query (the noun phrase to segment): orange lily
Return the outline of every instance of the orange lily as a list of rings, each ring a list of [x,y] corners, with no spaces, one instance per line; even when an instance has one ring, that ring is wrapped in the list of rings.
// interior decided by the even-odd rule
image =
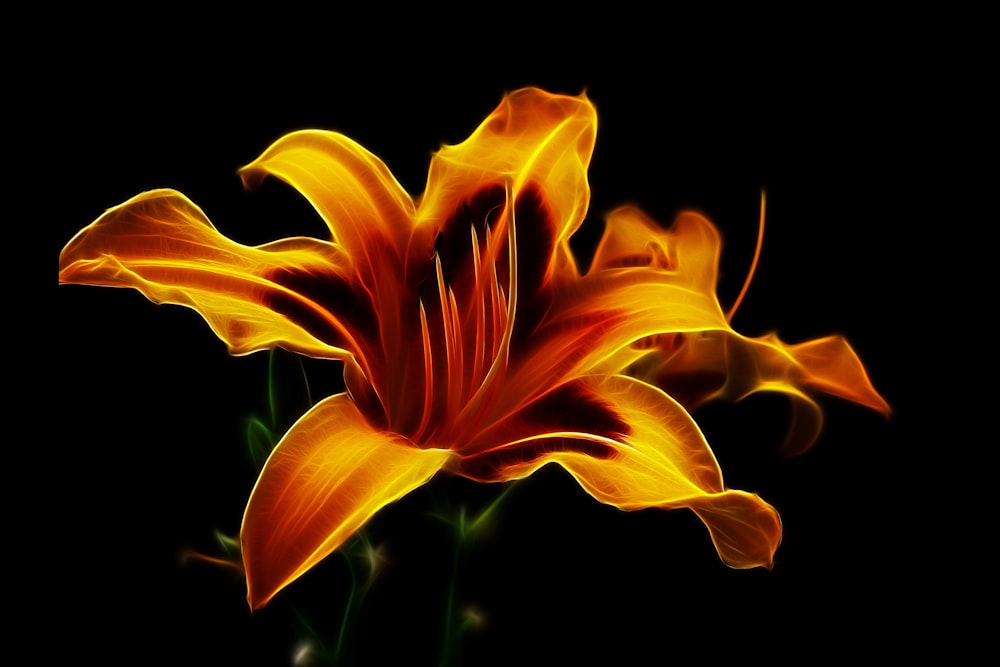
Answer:
[[[235,355],[276,347],[343,362],[346,392],[328,397],[303,415],[273,450],[249,499],[240,534],[250,607],[257,608],[339,546],[380,509],[444,471],[489,483],[521,478],[552,461],[565,467],[594,498],[624,509],[687,507],[704,521],[723,561],[734,567],[770,566],[782,529],[776,510],[755,495],[726,488],[713,453],[687,410],[707,400],[771,389],[791,395],[801,407],[790,448],[809,446],[819,429],[819,410],[810,394],[823,391],[887,412],[853,351],[837,336],[790,347],[773,337],[749,340],[731,329],[715,295],[720,238],[710,221],[685,212],[666,230],[631,207],[612,212],[590,268],[581,273],[567,243],[589,209],[587,169],[595,141],[596,112],[585,96],[570,97],[527,88],[511,93],[468,139],[434,154],[424,195],[412,200],[379,159],[340,133],[306,130],[286,135],[240,172],[247,186],[274,175],[305,195],[328,226],[331,240],[297,237],[249,248],[221,235],[197,206],[175,190],[147,191],[108,211],[74,237],[60,255],[60,282],[135,287],[152,300],[194,307]]]

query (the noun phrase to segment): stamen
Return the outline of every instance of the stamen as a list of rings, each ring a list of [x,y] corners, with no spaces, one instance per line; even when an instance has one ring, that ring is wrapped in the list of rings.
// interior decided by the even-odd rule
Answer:
[[[442,389],[445,393],[444,402],[446,408],[451,405],[452,384],[450,380],[458,366],[457,358],[461,355],[461,351],[456,347],[455,328],[450,309],[440,256],[435,255],[435,264],[441,313],[442,330],[445,342],[445,376],[449,380]]]
[[[448,292],[452,338],[454,342],[455,350],[454,368],[450,369],[448,377],[454,381],[456,386],[451,387],[449,382],[449,390],[448,413],[449,417],[455,415],[458,411],[458,402],[463,397],[464,389],[464,346],[456,297],[453,290],[449,287]]]
[[[727,322],[731,322],[732,318],[747,292],[758,263],[761,252],[764,232],[765,214],[766,192],[762,189],[761,198],[759,224],[757,243],[751,266],[742,288],[735,301],[725,315]]]
[[[465,422],[476,428],[485,416],[485,411],[479,409],[490,387],[496,383],[506,372],[509,348],[515,317],[517,298],[517,251],[514,209],[514,201],[510,182],[508,178],[505,182],[506,222],[508,241],[509,276],[509,296],[504,299],[504,330],[491,365],[486,377],[472,398],[464,407],[458,418],[459,423]],[[497,294],[497,304],[504,294],[499,287],[498,280],[494,271],[494,289]],[[475,413],[474,419],[470,419],[468,414],[471,410]]]
[[[504,324],[504,310],[501,306],[500,289],[499,280],[495,266],[496,256],[495,249],[497,244],[490,233],[487,237],[487,263],[490,275],[490,287],[492,324],[490,354],[490,361],[491,365],[496,356],[501,337]]]
[[[481,276],[480,266],[481,258],[480,254],[478,236],[474,225],[470,225],[471,235],[473,259],[474,278],[477,295],[480,288],[480,274]]]
[[[485,344],[485,298],[483,291],[482,272],[480,266],[481,259],[478,238],[474,224],[471,228],[472,239],[474,275],[475,279],[473,300],[474,316],[476,320],[475,327],[476,332],[474,348],[472,373],[470,377],[470,388],[478,385],[484,364]]]
[[[434,396],[433,391],[434,384],[433,377],[434,372],[433,361],[433,356],[426,313],[422,300],[418,300],[419,306],[424,359],[425,381],[423,412],[419,426],[413,439],[419,441],[429,423],[433,407]]]
[[[506,329],[509,306],[507,296],[499,282],[499,275],[494,270],[494,295],[496,314],[496,322],[495,329]],[[503,330],[495,331],[493,356],[494,362],[503,345]]]
[[[505,316],[504,331],[501,346],[504,356],[504,365],[506,365],[506,358],[514,324],[517,298],[517,248],[516,237],[514,203],[510,180],[508,178],[505,184],[506,188],[508,244],[509,272],[509,296],[505,299],[504,310]]]

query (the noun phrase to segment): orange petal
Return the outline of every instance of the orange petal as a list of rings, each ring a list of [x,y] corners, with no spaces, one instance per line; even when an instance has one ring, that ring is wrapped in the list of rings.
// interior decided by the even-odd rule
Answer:
[[[338,394],[319,403],[298,421],[277,445],[264,467],[248,503],[241,531],[243,557],[248,581],[248,600],[252,608],[260,608],[279,591],[336,549],[381,508],[428,481],[452,455],[450,451],[417,448],[401,437],[374,429],[367,423],[346,394]]]
[[[508,376],[508,392],[501,409],[523,403],[530,388],[547,388],[579,375],[605,368],[609,359],[619,359],[622,350],[639,339],[659,333],[729,329],[715,294],[715,275],[719,251],[719,236],[709,221],[693,213],[681,214],[670,229],[663,229],[635,208],[627,207],[613,211],[591,268],[585,276],[557,282],[547,317],[532,333],[530,346],[517,349],[517,365]],[[618,373],[623,366],[611,370]]]
[[[345,359],[361,350],[348,328],[318,303],[277,281],[291,272],[325,276],[330,283],[344,284],[347,260],[338,246],[314,239],[293,238],[257,247],[242,246],[219,233],[199,208],[179,192],[159,189],[141,194],[107,212],[75,236],[61,252],[59,282],[136,288],[154,302],[179,304],[193,308],[203,316],[233,354],[244,354],[277,345],[316,357]]]
[[[590,192],[586,173],[595,143],[597,118],[595,108],[583,94],[576,97],[552,94],[536,88],[526,88],[510,93],[470,137],[458,145],[442,147],[432,159],[425,193],[419,205],[418,225],[447,219],[469,193],[470,185],[482,186],[510,182],[513,196],[516,201],[524,189],[533,185],[541,189],[542,199],[550,209],[549,218],[554,224],[550,249],[559,248],[563,251],[553,257],[549,269],[550,274],[557,261],[562,265],[574,263],[567,247],[557,241],[568,238],[582,223],[589,204]]]
[[[781,537],[781,521],[773,508],[755,495],[725,488],[717,461],[696,424],[679,404],[657,388],[625,376],[583,377],[593,396],[622,421],[622,432],[612,437],[571,431],[543,432],[464,459],[459,472],[475,479],[500,481],[525,477],[547,463],[555,462],[567,469],[592,496],[603,502],[628,510],[652,507],[693,509],[705,523],[722,559],[733,568],[769,567]]]
[[[785,344],[773,334],[758,338],[746,338],[731,330],[679,336],[668,340],[629,366],[627,373],[661,387],[690,409],[716,398],[739,400],[753,393],[763,391],[784,393],[793,400],[793,420],[782,449],[785,454],[800,453],[812,445],[819,433],[822,423],[822,412],[812,396],[816,393],[828,393],[889,415],[890,407],[872,385],[857,355],[841,336],[830,336],[794,345]]]
[[[830,336],[794,345],[785,345],[775,336],[770,336],[760,341],[769,346],[783,350],[793,357],[801,369],[801,382],[807,386],[871,408],[888,416],[891,410],[887,402],[874,388],[858,356],[842,336]]]

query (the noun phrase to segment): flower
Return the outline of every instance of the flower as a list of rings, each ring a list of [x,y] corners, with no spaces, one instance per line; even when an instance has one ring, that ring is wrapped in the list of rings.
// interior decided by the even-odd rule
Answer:
[[[240,173],[248,186],[270,175],[286,182],[307,198],[329,228],[330,240],[296,237],[248,248],[221,235],[197,206],[176,190],[147,191],[108,211],[71,240],[60,256],[60,282],[133,287],[155,302],[186,305],[198,311],[235,355],[279,346],[306,355],[343,362],[346,391],[317,403],[292,426],[269,456],[248,502],[240,535],[250,606],[256,609],[342,544],[377,511],[444,471],[485,482],[520,479],[552,461],[566,468],[593,497],[623,509],[689,507],[704,521],[723,561],[736,568],[770,566],[782,532],[777,511],[754,494],[726,488],[716,459],[688,410],[715,397],[739,398],[755,391],[783,391],[798,405],[788,447],[801,450],[816,438],[820,413],[811,395],[822,391],[888,412],[847,342],[836,336],[789,347],[774,337],[747,339],[731,329],[715,295],[720,238],[711,223],[695,213],[682,213],[668,230],[629,206],[612,212],[589,269],[581,272],[567,242],[589,209],[587,170],[595,142],[596,111],[588,99],[525,89],[511,93],[464,143],[443,147],[432,157],[425,194],[411,199],[379,159],[342,134],[302,130],[283,137]]]

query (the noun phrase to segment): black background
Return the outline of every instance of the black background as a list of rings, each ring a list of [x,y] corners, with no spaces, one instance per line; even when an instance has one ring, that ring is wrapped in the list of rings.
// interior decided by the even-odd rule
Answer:
[[[73,234],[111,206],[152,187],[176,187],[198,203],[222,232],[246,244],[324,230],[293,191],[275,182],[245,193],[235,172],[282,134],[308,126],[340,130],[381,157],[411,194],[422,192],[429,156],[440,144],[462,141],[509,91],[528,84],[591,97],[600,119],[590,176],[593,197],[580,248],[600,233],[602,214],[620,203],[634,202],[666,225],[683,208],[699,209],[719,226],[724,239],[719,297],[726,306],[738,292],[754,250],[760,191],[768,192],[767,230],[760,269],[733,325],[748,336],[776,331],[789,343],[834,332],[847,336],[895,412],[891,419],[830,398],[825,431],[814,449],[794,461],[776,456],[788,409],[780,398],[758,396],[737,405],[712,405],[695,415],[717,453],[729,486],[758,492],[781,512],[786,532],[773,570],[733,571],[721,564],[703,526],[690,512],[625,512],[599,505],[558,468],[545,469],[512,490],[490,532],[464,550],[457,580],[457,604],[477,610],[485,622],[459,644],[464,664],[665,664],[739,655],[749,660],[860,652],[891,655],[938,640],[925,603],[939,588],[920,568],[935,569],[931,535],[945,530],[931,509],[914,510],[921,482],[908,477],[918,452],[914,358],[907,332],[914,326],[913,230],[927,181],[919,165],[935,139],[913,140],[910,121],[935,84],[922,43],[885,48],[880,28],[843,26],[837,37],[783,33],[733,42],[713,28],[672,26],[633,38],[597,20],[576,37],[524,25],[497,35],[440,26],[402,42],[364,23],[277,47],[267,36],[297,34],[283,23],[218,45],[219,30],[181,22],[171,30],[97,31],[45,76],[26,78],[44,122],[24,135],[32,149],[33,222],[44,235],[53,342],[34,344],[48,393],[34,397],[50,410],[32,429],[32,496],[16,558],[39,565],[29,604],[50,650],[104,658],[106,664],[289,664],[303,637],[300,611],[328,645],[334,642],[350,580],[344,559],[335,554],[259,612],[249,613],[242,579],[220,568],[180,559],[187,548],[215,554],[214,530],[235,534],[256,473],[245,452],[245,419],[266,412],[267,354],[232,359],[198,315],[180,307],[155,306],[133,291],[55,285],[56,256]],[[482,509],[500,492],[462,479],[439,478],[378,515],[367,530],[389,561],[364,601],[346,645],[356,664],[436,664],[455,539],[431,512]],[[306,365],[315,394],[337,390],[339,367],[310,361]]]

